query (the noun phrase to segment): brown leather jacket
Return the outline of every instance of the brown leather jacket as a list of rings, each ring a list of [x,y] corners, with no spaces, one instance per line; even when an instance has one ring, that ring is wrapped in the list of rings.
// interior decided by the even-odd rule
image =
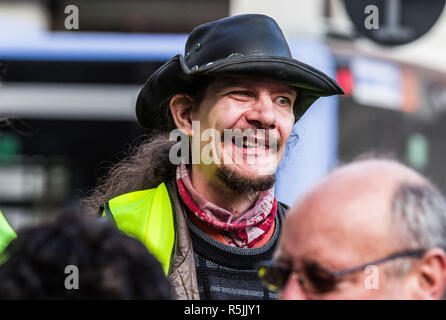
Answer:
[[[174,297],[178,300],[198,300],[199,296],[192,243],[186,218],[186,209],[183,202],[180,197],[174,180],[165,183],[172,201],[175,205],[175,208],[177,220],[177,239],[174,265],[171,272],[168,276],[174,290]]]

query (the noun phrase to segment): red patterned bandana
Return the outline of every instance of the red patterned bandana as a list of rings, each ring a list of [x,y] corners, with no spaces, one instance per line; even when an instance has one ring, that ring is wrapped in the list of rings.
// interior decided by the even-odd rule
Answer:
[[[181,162],[177,167],[177,184],[180,196],[188,208],[202,221],[208,224],[219,231],[230,245],[242,248],[251,248],[258,242],[263,239],[273,225],[277,209],[277,203],[274,195],[273,188],[261,192],[253,207],[235,219],[232,213],[218,206],[203,198],[193,187],[190,178],[188,168]]]

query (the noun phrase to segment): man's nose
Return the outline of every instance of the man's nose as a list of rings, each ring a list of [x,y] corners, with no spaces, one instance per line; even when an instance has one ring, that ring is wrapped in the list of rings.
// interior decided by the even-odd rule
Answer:
[[[274,129],[277,124],[277,116],[273,100],[268,93],[264,93],[259,94],[256,102],[252,109],[248,112],[246,118],[249,123],[255,125],[256,128],[269,129]]]
[[[302,288],[300,287],[297,275],[293,274],[288,278],[286,285],[280,294],[279,297],[280,300],[307,300],[306,296],[302,290]]]

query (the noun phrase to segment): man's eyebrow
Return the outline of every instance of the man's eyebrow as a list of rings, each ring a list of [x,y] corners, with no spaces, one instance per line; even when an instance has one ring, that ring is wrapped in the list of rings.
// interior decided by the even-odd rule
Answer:
[[[292,266],[293,262],[292,264],[292,259],[288,258],[290,257],[282,256],[277,256],[279,257],[274,257],[273,261],[274,260],[277,263],[289,266]]]
[[[296,95],[296,97],[298,93],[297,88],[291,86],[287,86],[289,87],[282,89],[276,91],[280,92],[284,92],[288,93],[292,95]]]
[[[229,87],[249,87],[253,86],[253,84],[243,79],[233,78],[225,78],[227,79],[222,79],[215,84],[215,91],[218,92],[223,90]],[[287,85],[286,87],[275,90],[275,91],[280,92],[285,92],[293,95],[294,94],[298,95],[297,94],[297,89],[294,87]]]
[[[325,266],[322,266],[322,264],[312,259],[304,259],[302,262],[302,267],[307,270],[310,268],[315,268],[322,271],[326,272],[331,275],[332,274],[336,272]]]
[[[244,80],[235,78],[225,78],[227,79],[222,79],[215,84],[215,90],[218,91],[216,92],[221,91],[229,87],[237,87],[239,86],[246,87],[250,86]]]

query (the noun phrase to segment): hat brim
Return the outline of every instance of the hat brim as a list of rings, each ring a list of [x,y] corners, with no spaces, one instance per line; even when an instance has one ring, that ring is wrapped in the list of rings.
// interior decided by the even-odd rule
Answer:
[[[184,90],[189,86],[204,77],[211,77],[229,75],[242,75],[273,79],[284,82],[298,89],[298,95],[294,105],[294,112],[296,121],[306,112],[313,102],[322,96],[329,96],[344,93],[338,84],[324,73],[308,65],[293,59],[260,55],[256,56],[238,56],[213,62],[203,66],[190,69],[185,62],[184,58],[180,53],[164,64],[151,75],[139,93],[136,105],[136,113],[139,123],[144,127],[151,129],[161,129],[166,126],[168,111],[165,103],[171,96]]]

